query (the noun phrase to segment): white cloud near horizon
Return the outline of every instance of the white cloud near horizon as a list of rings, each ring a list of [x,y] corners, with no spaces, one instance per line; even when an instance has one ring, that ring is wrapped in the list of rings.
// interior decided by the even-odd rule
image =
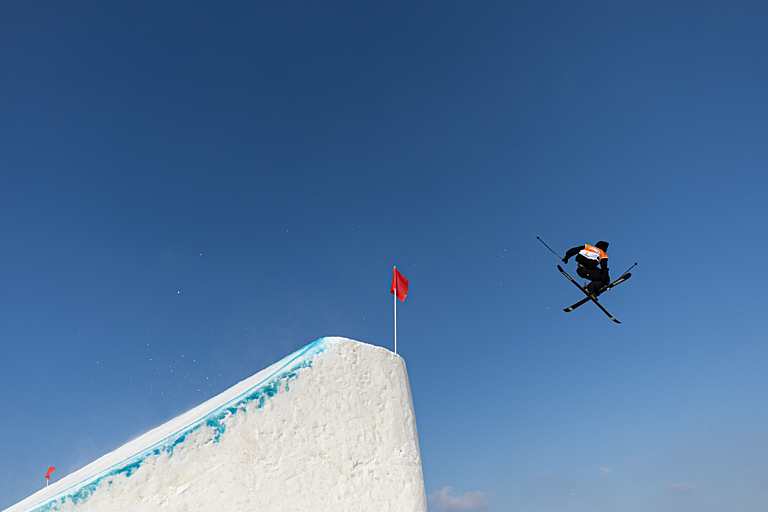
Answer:
[[[468,492],[462,495],[452,496],[452,487],[443,487],[440,491],[436,490],[426,498],[429,503],[434,505],[441,510],[448,512],[459,511],[478,511],[492,506],[492,501],[488,498],[484,492]]]
[[[666,493],[669,498],[674,499],[680,499],[691,494],[696,490],[695,486],[689,483],[681,483],[679,484],[668,484],[665,488]]]

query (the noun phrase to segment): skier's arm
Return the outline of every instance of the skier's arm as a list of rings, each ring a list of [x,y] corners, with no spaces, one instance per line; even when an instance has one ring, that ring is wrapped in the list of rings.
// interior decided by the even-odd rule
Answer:
[[[602,278],[603,280],[606,284],[610,282],[609,272],[608,265],[608,258],[601,258],[600,262],[600,266],[602,270]]]
[[[579,251],[583,249],[585,247],[581,246],[579,246],[570,249],[566,252],[565,256],[563,259],[564,263],[568,263],[566,262],[572,257],[579,253]]]

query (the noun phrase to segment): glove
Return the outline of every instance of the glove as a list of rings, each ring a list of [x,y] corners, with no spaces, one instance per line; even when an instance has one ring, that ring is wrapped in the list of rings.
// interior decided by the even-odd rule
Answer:
[[[568,259],[567,258],[563,258],[562,260],[564,264],[567,264],[568,263]]]
[[[607,286],[611,281],[609,276],[607,273],[603,275],[602,281],[604,282],[604,286]]]

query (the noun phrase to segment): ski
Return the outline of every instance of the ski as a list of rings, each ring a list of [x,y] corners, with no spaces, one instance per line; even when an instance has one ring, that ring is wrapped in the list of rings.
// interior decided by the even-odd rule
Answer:
[[[608,317],[616,323],[620,324],[621,322],[618,320],[601,305],[593,295],[592,295],[584,288],[579,284],[568,274],[564,271],[560,265],[556,266],[560,272],[576,286],[586,295],[588,299],[595,303]]]
[[[625,281],[631,277],[631,273],[627,273],[611,283],[606,287],[602,288],[598,294],[599,295],[611,289],[617,285]],[[570,312],[584,304],[590,300],[589,298],[585,298],[563,310],[566,312]]]

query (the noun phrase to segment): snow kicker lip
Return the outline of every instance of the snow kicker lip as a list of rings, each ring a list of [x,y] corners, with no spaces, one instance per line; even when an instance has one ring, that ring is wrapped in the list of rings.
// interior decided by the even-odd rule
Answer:
[[[240,383],[245,383],[252,379],[256,380],[260,374],[266,374],[234,397],[226,399],[221,404],[222,397],[228,390],[212,398],[185,414],[192,414],[197,409],[201,409],[195,417],[162,438],[155,441],[151,438],[147,440],[148,446],[138,448],[135,453],[123,457],[120,461],[49,496],[41,496],[38,502],[18,508],[13,506],[5,511],[32,512],[48,512],[56,510],[69,499],[75,504],[87,499],[102,484],[117,476],[124,475],[128,477],[150,457],[166,453],[173,457],[173,449],[185,441],[188,436],[203,426],[213,427],[214,433],[213,441],[216,442],[226,431],[225,419],[244,411],[247,406],[257,402],[258,409],[279,392],[281,385],[285,382],[285,391],[289,390],[289,381],[297,377],[297,373],[301,368],[311,367],[313,359],[324,352],[333,344],[343,338],[333,337],[323,337],[298,350]],[[151,431],[144,436],[151,436]],[[16,506],[24,504],[24,500]],[[32,500],[33,495],[27,500]]]

